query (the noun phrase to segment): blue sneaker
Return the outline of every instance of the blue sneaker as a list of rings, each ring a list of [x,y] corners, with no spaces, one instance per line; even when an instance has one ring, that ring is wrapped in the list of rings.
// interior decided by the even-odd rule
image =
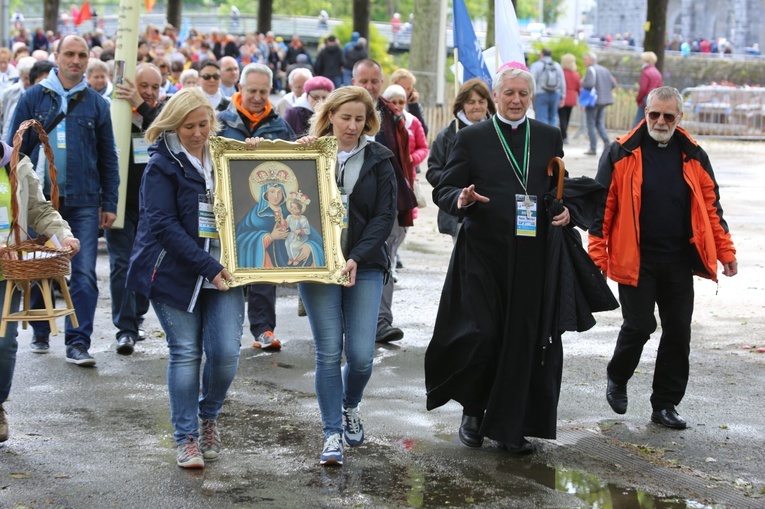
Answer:
[[[30,348],[32,352],[40,354],[44,354],[48,353],[49,349],[49,336],[37,336],[35,335],[31,344],[30,343]]]
[[[343,408],[343,415],[344,422],[343,429],[343,438],[346,445],[353,447],[361,445],[364,440],[364,431],[362,422],[362,418],[359,406],[352,408]]]
[[[340,466],[343,464],[343,445],[340,433],[334,433],[325,438],[324,447],[320,459],[320,464],[331,466],[335,465]]]
[[[66,351],[66,361],[80,366],[87,367],[94,366],[96,363],[95,359],[90,355],[84,346],[67,346]]]

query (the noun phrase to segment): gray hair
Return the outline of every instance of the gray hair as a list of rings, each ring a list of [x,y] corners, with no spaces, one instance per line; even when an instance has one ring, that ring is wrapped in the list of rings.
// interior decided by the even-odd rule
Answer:
[[[498,73],[494,75],[492,83],[492,90],[495,94],[499,94],[505,77],[506,76],[511,79],[518,77],[525,79],[529,84],[529,90],[531,95],[533,95],[536,89],[535,79],[531,73],[522,69],[507,67],[509,68],[501,69]]]
[[[593,52],[588,52],[583,55],[588,57],[594,62],[592,63],[597,63],[598,59],[597,55]]]
[[[677,101],[678,113],[683,113],[683,97],[679,90],[673,87],[667,86],[662,86],[651,91],[646,98],[646,107],[655,99],[663,101],[674,99]]]
[[[89,78],[93,72],[99,70],[109,75],[109,70],[107,64],[99,59],[95,58],[90,58],[87,65],[86,74]]]
[[[309,69],[305,68],[295,68],[289,73],[288,80],[290,87],[292,87],[294,83],[294,79],[298,76],[303,76],[307,79],[312,79],[313,75]]]
[[[16,65],[16,68],[19,73],[29,73],[34,65],[38,61],[34,57],[28,56],[30,57],[24,57],[20,59]]]
[[[257,73],[262,74],[268,77],[270,84],[273,80],[273,73],[271,69],[264,64],[256,63],[250,63],[242,69],[240,78],[239,83],[243,86],[245,85],[247,76],[251,73]]]

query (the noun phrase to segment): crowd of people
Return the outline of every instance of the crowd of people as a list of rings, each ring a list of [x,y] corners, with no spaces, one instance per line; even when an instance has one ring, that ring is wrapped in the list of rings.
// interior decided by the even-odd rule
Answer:
[[[464,407],[458,435],[465,446],[480,447],[486,437],[500,442],[513,455],[535,451],[529,437],[554,438],[563,359],[561,334],[569,328],[549,323],[545,304],[559,287],[548,269],[548,240],[570,224],[589,230],[589,270],[618,282],[624,321],[607,374],[606,399],[617,414],[627,412],[626,387],[655,324],[653,309],[658,304],[663,328],[651,400],[653,421],[670,428],[686,427],[677,411],[687,383],[694,273],[716,280],[718,260],[728,277],[737,274],[735,252],[719,203],[719,193],[707,154],[681,127],[683,100],[675,89],[657,83],[654,54],[644,54],[645,86],[637,97],[645,112],[629,134],[612,143],[604,127],[604,110],[612,101],[613,78],[592,53],[585,54],[586,75],[579,77],[573,55],[564,55],[561,66],[546,49],[530,69],[522,62],[505,62],[488,86],[478,79],[464,82],[453,105],[454,120],[439,132],[431,148],[413,72],[398,68],[386,81],[381,65],[365,54],[366,42],[357,34],[344,46],[332,35],[314,59],[295,35],[287,46],[271,33],[233,36],[222,31],[178,41],[174,28],[149,26],[139,43],[136,73],[114,84],[114,46],[97,32],[88,37],[69,34],[16,61],[16,50],[0,50],[0,69],[6,144],[2,144],[0,182],[8,177],[9,145],[23,120],[36,119],[51,136],[52,161],[44,154],[38,133],[29,131],[21,142],[19,217],[8,218],[41,234],[56,235],[72,252],[71,296],[79,324],[65,321],[66,362],[87,368],[97,363],[89,352],[98,296],[95,268],[100,229],[104,231],[110,260],[110,293],[117,354],[129,356],[146,336],[141,322],[151,306],[157,315],[169,349],[167,380],[178,467],[201,468],[220,457],[222,444],[217,419],[238,366],[246,312],[255,349],[279,351],[285,341],[276,335],[275,284],[230,287],[231,273],[220,262],[221,245],[212,213],[216,187],[209,138],[215,135],[239,141],[256,153],[265,140],[286,140],[309,146],[330,135],[337,139],[336,177],[348,224],[341,239],[346,284],[299,283],[299,291],[315,343],[315,384],[323,435],[320,465],[343,465],[345,448],[363,444],[366,436],[361,407],[364,390],[371,377],[375,344],[402,340],[405,332],[394,325],[393,300],[401,244],[417,217],[419,166],[425,163],[439,213],[439,230],[454,237],[454,248],[424,366],[428,410],[454,400]],[[303,216],[311,198],[291,186],[291,168],[254,172],[249,181],[255,205],[236,225],[236,257],[243,267],[322,267],[321,237]],[[584,105],[593,156],[599,135],[604,145],[596,179],[578,180],[561,202],[546,199],[565,175],[548,170],[551,159],[563,157],[571,108],[589,98]],[[124,227],[114,230],[120,178],[109,101],[126,101],[133,107]],[[0,442],[9,439],[8,422],[3,405],[11,388],[17,348],[15,325],[0,340]],[[48,322],[35,322],[31,351],[46,354],[50,346]],[[46,199],[52,190],[47,166],[55,161],[61,203],[57,213]],[[9,187],[0,185],[0,217],[8,217]],[[30,298],[37,308],[48,298],[37,291]],[[270,98],[284,87],[291,88],[274,105]],[[537,119],[527,115],[533,103]]]

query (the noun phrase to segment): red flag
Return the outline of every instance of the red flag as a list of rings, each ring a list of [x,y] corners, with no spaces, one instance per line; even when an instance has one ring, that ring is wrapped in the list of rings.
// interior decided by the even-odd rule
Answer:
[[[147,12],[152,12],[153,10],[153,8],[156,2],[156,0],[145,0],[145,7]]]
[[[83,22],[92,18],[92,16],[89,5],[89,1],[86,1],[83,5],[75,19],[75,25],[79,25]]]

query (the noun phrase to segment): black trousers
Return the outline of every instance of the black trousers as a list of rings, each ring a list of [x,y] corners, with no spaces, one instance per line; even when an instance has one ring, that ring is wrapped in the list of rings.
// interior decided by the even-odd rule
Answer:
[[[689,262],[671,263],[652,263],[642,262],[639,273],[638,287],[619,284],[619,296],[624,320],[617,341],[613,356],[608,365],[607,371],[610,379],[619,384],[626,384],[633,374],[639,362],[645,344],[658,325],[654,316],[654,306],[658,305],[662,331],[657,355],[652,390],[651,403],[654,410],[662,410],[679,404],[685,394],[689,373],[690,336],[694,299],[694,292],[691,266]]]
[[[270,284],[253,284],[247,286],[247,302],[248,306],[247,311],[251,332],[255,338],[266,331],[273,331],[276,323],[275,305],[276,295],[276,285]]]
[[[562,139],[565,140],[567,139],[567,132],[569,124],[571,113],[574,106],[565,106],[558,110],[559,116],[560,130],[562,135]]]

